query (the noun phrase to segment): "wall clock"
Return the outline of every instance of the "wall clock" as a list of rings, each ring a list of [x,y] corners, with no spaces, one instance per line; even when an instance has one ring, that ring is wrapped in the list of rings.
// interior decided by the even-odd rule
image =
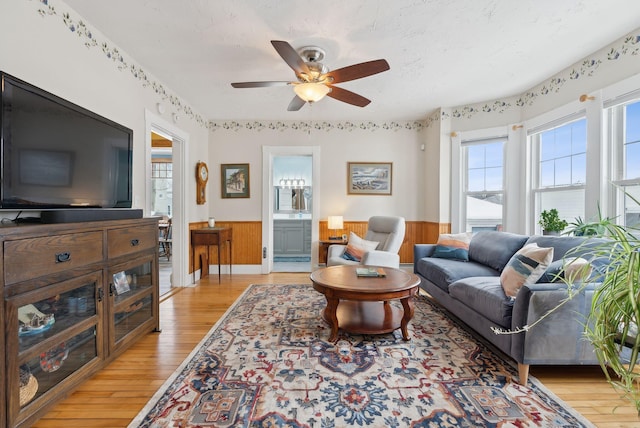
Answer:
[[[208,168],[205,162],[198,162],[196,166],[196,180],[197,186],[196,203],[200,205],[204,204],[206,201],[206,186],[208,179]]]

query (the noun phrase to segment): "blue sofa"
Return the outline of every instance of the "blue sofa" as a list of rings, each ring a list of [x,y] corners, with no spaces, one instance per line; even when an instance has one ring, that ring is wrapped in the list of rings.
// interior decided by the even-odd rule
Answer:
[[[473,235],[469,245],[469,261],[464,261],[432,257],[436,244],[415,244],[414,249],[414,271],[421,280],[420,287],[441,305],[496,347],[517,362],[520,383],[526,386],[530,365],[594,365],[598,363],[593,347],[583,336],[585,322],[589,313],[594,289],[598,284],[590,283],[573,299],[530,330],[513,334],[496,334],[491,327],[507,330],[513,330],[533,323],[567,296],[566,285],[559,277],[564,255],[588,258],[589,247],[603,244],[603,239],[591,239],[587,242],[585,237],[551,236],[528,236],[496,231],[483,231]],[[554,247],[553,262],[537,283],[523,286],[514,300],[506,296],[500,283],[500,274],[513,255],[524,245],[535,242],[541,247]]]

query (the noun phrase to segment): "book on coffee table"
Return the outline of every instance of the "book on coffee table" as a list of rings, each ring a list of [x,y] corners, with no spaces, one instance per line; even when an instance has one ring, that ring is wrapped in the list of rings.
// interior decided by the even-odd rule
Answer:
[[[356,273],[358,277],[386,277],[386,274],[383,268],[376,268],[370,267],[372,268],[356,268]]]

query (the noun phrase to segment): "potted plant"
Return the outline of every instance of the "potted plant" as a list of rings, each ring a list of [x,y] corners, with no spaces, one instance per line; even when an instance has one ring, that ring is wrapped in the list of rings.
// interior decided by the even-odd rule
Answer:
[[[560,217],[557,209],[554,208],[549,210],[545,210],[540,214],[540,218],[538,222],[543,230],[543,235],[558,235],[562,231],[568,226],[568,222]]]
[[[640,320],[640,237],[640,230],[628,228],[610,223],[606,227],[606,235],[611,238],[613,244],[602,248],[596,248],[590,258],[606,257],[610,260],[607,269],[600,274],[602,283],[594,292],[586,336],[595,348],[597,357],[607,379],[614,388],[622,392],[623,396],[634,404],[640,417],[640,375],[638,358],[640,354],[640,337],[638,333],[638,320]]]
[[[607,217],[602,218],[600,207],[598,204],[598,218],[596,221],[586,222],[578,215],[573,222],[569,223],[570,228],[566,233],[567,235],[582,236],[590,236],[603,237],[607,232],[608,227],[613,224],[615,218]]]

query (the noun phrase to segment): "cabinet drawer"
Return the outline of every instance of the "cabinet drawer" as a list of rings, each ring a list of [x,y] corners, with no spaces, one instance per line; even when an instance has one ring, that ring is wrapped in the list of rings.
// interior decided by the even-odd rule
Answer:
[[[13,284],[18,282],[83,266],[103,260],[103,236],[101,231],[33,238],[4,242],[4,265],[5,285]]]
[[[158,237],[159,229],[153,225],[148,226],[114,229],[108,230],[108,235],[107,239],[108,247],[108,257],[113,258],[149,249],[155,248],[158,244]]]

